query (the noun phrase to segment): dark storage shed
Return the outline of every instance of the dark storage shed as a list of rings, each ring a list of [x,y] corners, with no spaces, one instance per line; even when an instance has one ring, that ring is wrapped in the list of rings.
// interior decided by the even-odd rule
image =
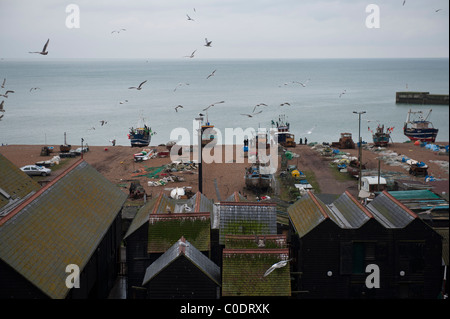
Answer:
[[[182,237],[161,256],[147,268],[142,285],[146,291],[146,297],[150,299],[218,299],[220,296],[220,268],[201,252],[191,243]]]

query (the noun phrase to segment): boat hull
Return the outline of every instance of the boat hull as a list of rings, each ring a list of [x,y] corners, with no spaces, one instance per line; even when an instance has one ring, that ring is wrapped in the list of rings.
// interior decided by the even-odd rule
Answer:
[[[148,146],[150,143],[151,139],[151,135],[147,133],[148,134],[142,134],[136,133],[134,134],[130,134],[129,136],[132,148],[133,147],[141,147]]]
[[[438,130],[439,129],[431,128],[421,129],[405,128],[404,131],[404,135],[406,136],[412,141],[432,142],[434,143],[437,136]]]
[[[390,135],[385,134],[383,135],[373,135],[373,142],[375,146],[387,146],[389,142],[390,138]]]

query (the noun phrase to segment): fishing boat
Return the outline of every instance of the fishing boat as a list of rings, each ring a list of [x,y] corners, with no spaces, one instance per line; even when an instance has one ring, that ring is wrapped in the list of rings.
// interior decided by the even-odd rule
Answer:
[[[69,152],[71,149],[71,145],[67,144],[66,137],[66,132],[64,132],[64,144],[62,145],[60,145],[60,152],[65,153]]]
[[[131,143],[131,147],[141,147],[150,145],[151,137],[154,133],[153,133],[151,128],[146,124],[144,119],[141,117],[136,128],[131,127],[128,135],[128,139],[129,137]]]
[[[271,187],[271,183],[273,178],[273,174],[266,172],[265,165],[258,161],[254,163],[250,167],[246,168],[245,175],[245,184],[248,189],[254,189],[259,191],[263,191],[268,189]]]
[[[393,127],[387,128],[385,132],[384,127],[384,125],[380,126],[379,124],[375,132],[372,131],[373,142],[375,146],[379,146],[383,147],[387,146],[390,140],[390,135],[393,129]]]
[[[432,111],[431,108],[425,118],[422,111],[413,111],[410,109],[405,123],[404,124],[404,135],[408,137],[411,141],[431,142],[435,142],[436,137],[439,129],[434,128],[432,123],[428,119]],[[411,115],[414,115],[415,119],[412,119]]]
[[[289,131],[290,127],[290,123],[286,122],[285,117],[285,115],[281,115],[279,116],[279,120],[280,121],[276,122],[277,132],[275,133],[278,138],[278,143],[285,147],[295,147],[296,145],[295,139],[295,135],[293,134]],[[272,127],[275,123],[272,119]]]

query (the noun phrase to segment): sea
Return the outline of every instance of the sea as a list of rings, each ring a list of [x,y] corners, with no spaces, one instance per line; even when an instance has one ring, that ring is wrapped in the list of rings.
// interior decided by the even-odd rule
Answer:
[[[372,142],[372,133],[379,124],[393,129],[391,136],[393,142],[400,143],[408,140],[402,130],[409,110],[427,112],[432,109],[429,119],[439,131],[436,142],[449,142],[449,105],[419,105],[395,104],[396,91],[421,91],[433,94],[449,94],[449,58],[397,59],[201,59],[191,58],[148,60],[144,59],[53,59],[43,56],[31,59],[1,59],[0,64],[0,84],[6,79],[0,94],[13,90],[7,97],[0,97],[5,111],[0,122],[0,144],[58,145],[63,144],[80,145],[107,146],[115,140],[117,145],[130,146],[129,129],[137,126],[142,118],[153,131],[151,146],[174,140],[186,145],[196,143],[199,113],[216,128],[220,142],[227,145],[227,133],[237,129],[254,131],[268,129],[281,118],[288,122],[297,142],[302,138],[303,142],[329,143],[338,141],[341,133],[351,133],[357,143],[359,134],[365,142]],[[140,85],[144,80],[141,90],[129,89]],[[240,145],[244,141],[233,141]]]

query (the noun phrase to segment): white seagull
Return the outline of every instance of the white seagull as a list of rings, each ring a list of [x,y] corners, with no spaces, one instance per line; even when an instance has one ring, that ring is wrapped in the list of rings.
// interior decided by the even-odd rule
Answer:
[[[306,82],[307,84],[310,80],[309,78],[308,80],[303,83],[304,82],[294,81],[291,83],[296,83],[301,85],[302,87],[306,87]]]
[[[264,103],[260,103],[260,104],[255,105],[255,107],[254,107],[252,112],[255,113],[256,108],[260,106],[266,106],[268,105]]]
[[[177,113],[179,108],[183,108],[183,106],[181,105],[179,105],[175,107],[175,110]]]
[[[129,89],[134,89],[141,90],[142,89],[142,85],[148,81],[146,80],[141,83],[140,84],[138,87],[129,87]]]
[[[260,111],[255,113],[249,114],[242,114],[240,115],[246,116],[251,118],[252,117],[255,115],[262,113],[262,111]]]
[[[194,58],[194,55],[197,50],[195,50],[190,54],[192,55],[187,56],[183,56],[189,58]]]
[[[216,104],[225,103],[225,101],[219,101],[221,102],[216,102],[210,105],[204,109],[202,110],[205,111]]]
[[[206,39],[205,37],[205,42],[206,42],[205,46],[207,47],[211,47],[211,45],[212,41],[208,41],[207,37]]]
[[[119,104],[123,104],[129,101],[127,100],[123,100],[125,101],[120,101]]]
[[[179,87],[183,85],[189,85],[189,83],[179,83],[175,88],[173,91],[175,92],[177,89]]]
[[[114,30],[110,33],[112,34],[115,33],[120,33],[122,31],[126,31],[126,29],[122,29],[124,28],[118,30]]]
[[[210,77],[215,75],[216,70],[215,70],[210,74],[208,75],[206,79],[209,79]]]
[[[32,89],[31,87],[30,92],[34,90],[39,90],[37,89],[41,90],[40,89],[39,87],[35,87],[33,88]]]
[[[102,120],[98,122],[102,123],[101,124],[102,127],[103,125],[108,123],[107,122],[107,121]]]
[[[286,105],[290,106],[290,103],[286,102],[283,103],[279,105],[282,106]]]
[[[278,262],[274,264],[264,273],[263,277],[265,277],[267,276],[276,269],[281,268],[287,265],[289,261],[293,260],[292,259],[291,257],[291,259]]]
[[[8,93],[15,93],[15,91],[9,90],[8,90],[2,95],[1,93],[0,96],[2,96],[6,98],[8,98]]]
[[[49,39],[48,39],[43,48],[41,52],[28,52],[31,53],[37,53],[42,55],[46,55],[48,54],[47,47],[49,43]]]

